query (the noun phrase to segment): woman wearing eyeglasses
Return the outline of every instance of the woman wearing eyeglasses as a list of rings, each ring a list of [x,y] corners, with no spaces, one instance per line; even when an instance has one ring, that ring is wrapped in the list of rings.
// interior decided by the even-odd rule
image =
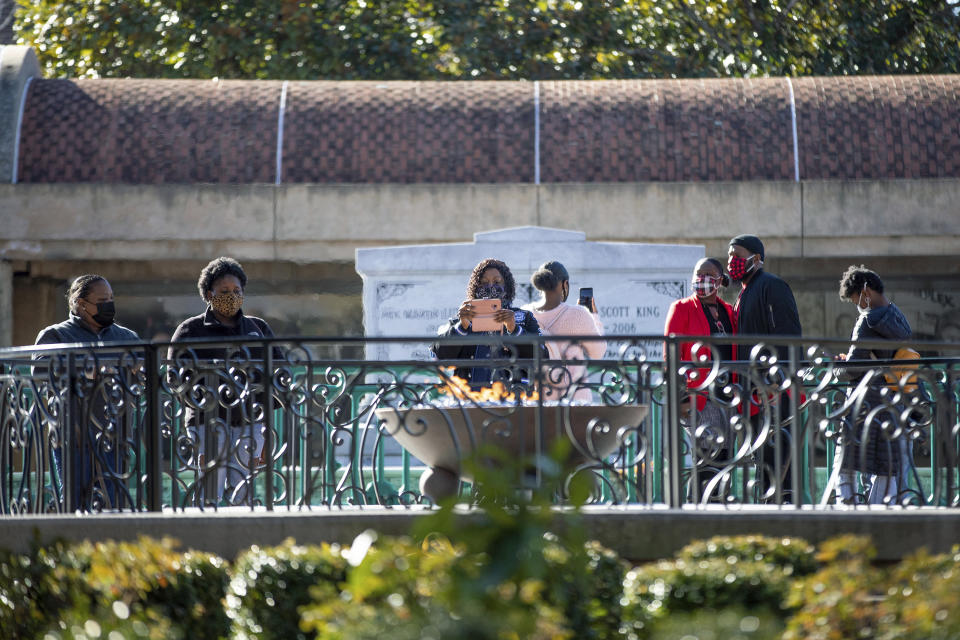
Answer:
[[[737,328],[737,319],[734,308],[719,296],[720,289],[730,284],[730,279],[719,260],[707,257],[700,260],[695,267],[692,279],[693,294],[672,303],[668,312],[665,327],[665,335],[722,337],[735,335]],[[715,467],[717,462],[727,457],[729,432],[729,412],[727,408],[709,399],[711,386],[717,392],[720,387],[715,381],[707,384],[710,368],[691,368],[687,374],[687,385],[690,396],[684,406],[683,420],[689,420],[690,401],[696,399],[696,429],[692,429],[697,444],[695,453],[701,481],[701,491],[707,488],[708,482],[716,472]],[[680,343],[679,354],[681,362],[699,362],[713,360],[713,353],[708,345],[703,345],[694,353],[694,341]],[[734,360],[736,356],[736,345],[716,344],[714,348],[722,361]]]

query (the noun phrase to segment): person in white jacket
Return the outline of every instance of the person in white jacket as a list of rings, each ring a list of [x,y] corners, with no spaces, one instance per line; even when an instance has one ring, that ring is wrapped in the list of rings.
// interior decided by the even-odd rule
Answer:
[[[603,326],[597,314],[595,300],[591,299],[591,309],[578,305],[572,305],[566,302],[570,292],[569,273],[559,261],[550,261],[541,265],[531,278],[532,285],[541,292],[542,298],[523,307],[534,314],[544,335],[563,336],[588,336],[594,339],[546,341],[550,359],[563,362],[555,362],[545,368],[544,398],[548,401],[562,400],[589,403],[592,399],[592,393],[586,384],[586,366],[570,362],[601,359],[606,351],[606,341],[595,337],[603,335]]]

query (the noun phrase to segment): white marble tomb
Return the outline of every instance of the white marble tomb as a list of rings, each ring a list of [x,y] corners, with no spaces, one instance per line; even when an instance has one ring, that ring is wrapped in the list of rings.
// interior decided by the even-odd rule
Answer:
[[[531,226],[476,233],[473,242],[356,249],[356,269],[363,281],[364,328],[366,336],[435,336],[438,328],[452,318],[466,295],[466,285],[473,267],[486,257],[505,261],[516,279],[517,295],[514,304],[520,306],[539,297],[529,279],[538,266],[551,259],[562,262],[570,274],[572,303],[580,287],[592,287],[606,335],[662,335],[666,315],[671,301],[689,295],[693,266],[704,254],[704,246],[587,241],[585,232]],[[428,343],[388,343],[368,349],[368,357],[385,360],[431,358]],[[609,340],[607,357],[616,357],[617,343]],[[651,349],[660,349],[658,342],[649,344]]]

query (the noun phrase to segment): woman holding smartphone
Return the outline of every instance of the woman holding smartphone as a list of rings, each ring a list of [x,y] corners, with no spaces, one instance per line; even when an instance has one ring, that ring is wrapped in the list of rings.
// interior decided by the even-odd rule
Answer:
[[[482,261],[473,269],[467,287],[467,296],[458,309],[458,316],[440,328],[439,334],[446,337],[476,335],[540,335],[540,328],[532,312],[512,307],[515,294],[515,281],[511,272],[504,262],[490,258]],[[488,360],[492,358],[513,358],[513,350],[510,346],[492,347],[488,344],[438,343],[431,348],[438,359]],[[482,387],[498,380],[507,385],[529,382],[528,370],[521,368],[492,370],[489,366],[457,367],[454,374],[468,381],[475,387]],[[535,349],[534,345],[517,345],[516,358],[533,360]],[[486,302],[491,300],[500,301],[491,305]]]
[[[534,314],[544,335],[575,336],[603,336],[603,326],[598,316],[591,290],[581,289],[581,295],[577,305],[566,303],[570,293],[569,275],[565,266],[556,260],[542,264],[531,278],[531,284],[541,292],[542,299],[524,306]],[[570,400],[588,402],[592,400],[592,394],[589,388],[581,386],[586,376],[586,366],[569,362],[601,359],[606,351],[606,341],[598,339],[556,340],[546,342],[550,360],[565,361],[546,366],[544,392],[546,400],[561,400],[569,396]]]

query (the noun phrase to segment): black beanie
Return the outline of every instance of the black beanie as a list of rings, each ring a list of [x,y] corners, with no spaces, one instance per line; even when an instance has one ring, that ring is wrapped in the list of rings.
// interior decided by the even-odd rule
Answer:
[[[757,236],[748,234],[742,234],[731,239],[729,243],[730,246],[738,245],[743,247],[754,254],[758,254],[761,260],[764,260],[764,247],[762,242]]]

